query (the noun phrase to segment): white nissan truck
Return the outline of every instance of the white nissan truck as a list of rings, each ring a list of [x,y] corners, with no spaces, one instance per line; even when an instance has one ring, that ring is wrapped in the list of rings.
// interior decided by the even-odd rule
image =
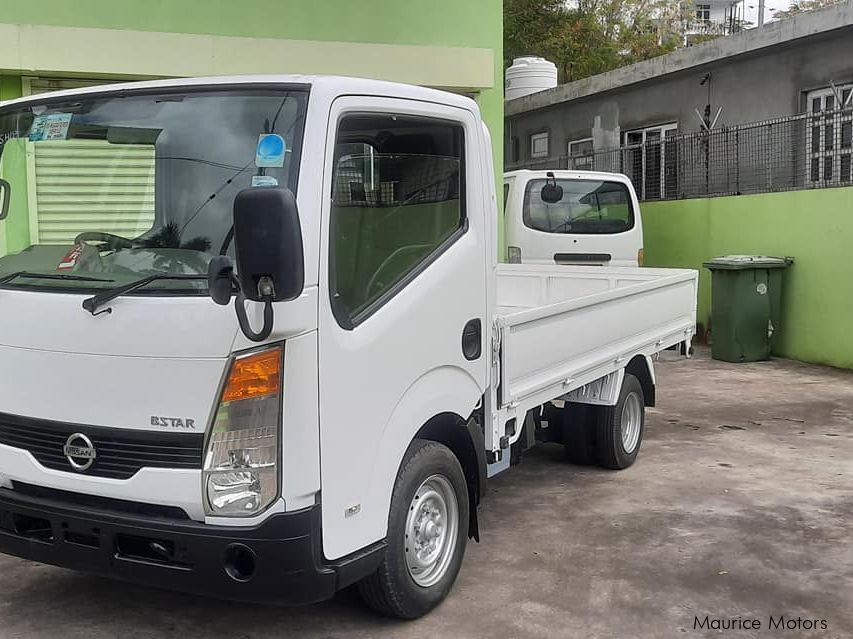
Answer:
[[[377,81],[338,77],[264,76],[146,82],[76,90],[14,100],[0,106],[0,534],[0,553],[127,580],[237,600],[298,604],[318,601],[355,582],[369,606],[402,619],[421,616],[443,600],[457,577],[469,537],[479,540],[478,509],[489,478],[520,460],[525,450],[543,440],[563,444],[571,460],[620,470],[633,464],[642,443],[645,407],[655,405],[654,354],[690,340],[694,332],[697,276],[694,271],[619,267],[498,264],[496,183],[489,135],[472,100],[440,91]]]

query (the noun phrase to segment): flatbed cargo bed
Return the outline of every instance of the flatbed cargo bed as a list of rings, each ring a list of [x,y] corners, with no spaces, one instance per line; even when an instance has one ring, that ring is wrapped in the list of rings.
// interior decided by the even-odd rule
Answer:
[[[497,409],[505,412],[501,422],[623,369],[637,355],[648,356],[691,339],[695,329],[696,294],[698,275],[696,271],[652,268],[504,264],[497,267],[495,323],[499,358]]]

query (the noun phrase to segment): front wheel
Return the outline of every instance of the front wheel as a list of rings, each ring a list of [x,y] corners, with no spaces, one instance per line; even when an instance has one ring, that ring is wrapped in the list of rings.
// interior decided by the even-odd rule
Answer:
[[[644,431],[644,408],[645,404],[642,386],[634,375],[626,373],[623,381],[618,400],[615,406],[603,408],[597,441],[597,458],[600,465],[613,470],[621,470],[633,464],[639,451]]]
[[[392,496],[385,557],[376,572],[359,583],[360,594],[369,606],[386,615],[407,619],[420,617],[440,603],[450,591],[460,569],[467,540],[469,517],[469,504],[466,480],[458,460],[446,446],[432,441],[416,440],[410,447],[400,467]]]

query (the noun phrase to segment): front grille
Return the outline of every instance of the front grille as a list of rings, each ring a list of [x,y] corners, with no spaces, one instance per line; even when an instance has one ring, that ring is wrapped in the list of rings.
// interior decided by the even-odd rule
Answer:
[[[52,469],[114,479],[128,479],[142,468],[201,469],[204,435],[196,433],[167,433],[86,426],[27,418],[0,413],[0,443],[29,451],[42,466]],[[86,471],[75,471],[62,450],[69,436],[81,432],[91,440],[96,451],[94,462]]]

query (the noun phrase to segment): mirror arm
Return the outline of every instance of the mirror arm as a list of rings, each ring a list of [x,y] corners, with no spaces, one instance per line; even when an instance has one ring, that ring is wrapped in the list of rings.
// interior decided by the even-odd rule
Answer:
[[[245,307],[246,297],[242,290],[240,279],[235,272],[230,259],[224,256],[215,256],[209,263],[208,286],[211,297],[215,303],[224,306],[228,304],[233,296],[235,311],[240,328],[249,341],[260,342],[268,338],[273,328],[273,311],[274,287],[272,281],[269,277],[261,277],[259,284],[259,295],[264,303],[263,326],[259,332],[254,331],[250,325]],[[226,282],[229,290],[223,290]]]
[[[272,331],[273,327],[273,306],[270,298],[264,299],[264,307],[263,324],[260,332],[255,332],[252,328],[249,322],[245,307],[246,298],[241,289],[236,295],[234,304],[239,326],[246,337],[250,340],[256,342],[261,342],[268,338]]]

